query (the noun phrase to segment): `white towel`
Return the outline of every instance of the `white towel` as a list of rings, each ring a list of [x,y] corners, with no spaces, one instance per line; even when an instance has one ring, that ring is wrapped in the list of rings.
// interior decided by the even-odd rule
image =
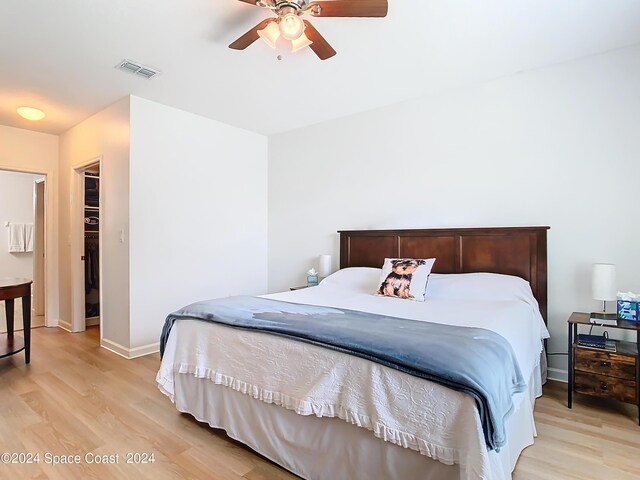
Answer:
[[[24,225],[24,235],[25,241],[24,239],[25,252],[33,252],[34,244],[34,224],[30,223]]]
[[[17,223],[11,223],[9,226],[9,245],[8,252],[25,252],[25,224]]]

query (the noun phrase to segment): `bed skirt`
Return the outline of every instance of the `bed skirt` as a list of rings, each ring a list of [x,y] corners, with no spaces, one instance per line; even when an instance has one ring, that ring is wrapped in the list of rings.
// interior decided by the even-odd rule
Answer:
[[[224,429],[230,437],[237,440],[290,471],[308,480],[364,479],[467,480],[468,476],[462,472],[458,465],[447,465],[431,459],[413,450],[403,448],[377,438],[369,431],[335,418],[320,418],[313,416],[302,416],[273,404],[257,401],[249,396],[190,374],[175,373],[175,403],[178,410],[187,413],[215,428]],[[540,369],[536,368],[529,383],[529,391],[518,395],[514,412],[507,421],[508,444],[498,452],[489,452],[491,477],[486,480],[508,480],[522,450],[533,443],[535,428],[532,417],[533,403],[541,388]]]

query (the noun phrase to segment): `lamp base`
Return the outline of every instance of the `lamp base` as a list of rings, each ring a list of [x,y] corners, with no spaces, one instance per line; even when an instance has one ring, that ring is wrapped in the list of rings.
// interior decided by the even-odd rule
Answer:
[[[590,322],[595,324],[604,325],[617,325],[617,313],[591,312],[590,317]]]

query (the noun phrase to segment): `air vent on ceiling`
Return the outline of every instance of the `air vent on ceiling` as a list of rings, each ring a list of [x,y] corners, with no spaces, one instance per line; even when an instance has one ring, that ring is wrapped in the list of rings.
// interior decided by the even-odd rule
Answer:
[[[129,72],[147,79],[149,79],[161,73],[160,71],[144,65],[126,59],[119,63],[116,68]]]

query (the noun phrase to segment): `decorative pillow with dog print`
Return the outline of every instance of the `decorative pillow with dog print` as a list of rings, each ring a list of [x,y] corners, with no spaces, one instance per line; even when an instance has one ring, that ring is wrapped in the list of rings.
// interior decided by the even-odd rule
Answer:
[[[400,298],[423,302],[425,298],[426,289],[429,275],[436,259],[408,259],[386,258],[382,270],[379,289],[376,294],[380,295]]]

